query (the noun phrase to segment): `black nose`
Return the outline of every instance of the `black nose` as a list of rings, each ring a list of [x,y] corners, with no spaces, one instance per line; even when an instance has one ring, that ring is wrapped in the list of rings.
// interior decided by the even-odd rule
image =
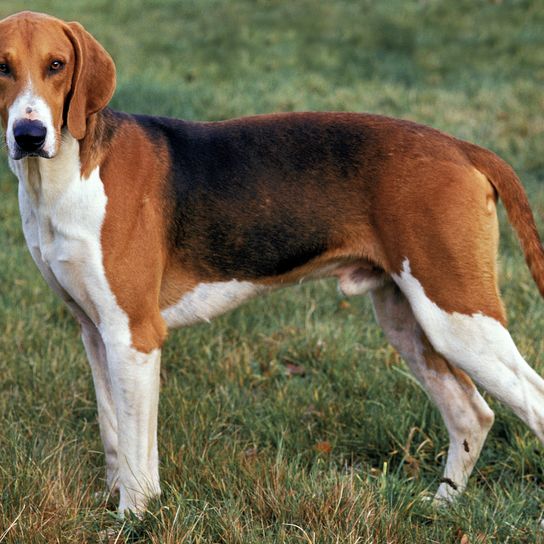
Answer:
[[[17,144],[22,151],[31,153],[39,150],[44,144],[46,137],[46,127],[39,121],[25,120],[21,120],[14,125],[13,132],[14,137]]]

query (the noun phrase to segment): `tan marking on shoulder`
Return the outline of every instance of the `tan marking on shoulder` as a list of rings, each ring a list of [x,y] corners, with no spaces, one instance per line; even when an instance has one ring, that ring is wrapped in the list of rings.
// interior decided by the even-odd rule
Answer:
[[[181,298],[184,294],[189,292],[193,289],[200,283],[206,282],[207,278],[201,277],[191,272],[185,267],[181,267],[175,263],[171,263],[169,258],[165,269],[160,294],[160,306],[161,310],[175,305]]]
[[[119,306],[128,314],[134,348],[146,353],[160,346],[166,336],[166,326],[160,314],[159,301],[162,277],[167,255],[165,232],[165,221],[162,197],[169,164],[168,153],[155,142],[150,142],[143,130],[134,123],[124,123],[113,137],[110,151],[103,161],[101,173],[108,199],[101,239],[103,250],[105,272]]]

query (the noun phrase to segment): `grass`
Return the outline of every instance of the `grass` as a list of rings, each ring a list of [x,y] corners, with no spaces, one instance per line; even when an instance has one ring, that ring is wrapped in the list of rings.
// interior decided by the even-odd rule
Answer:
[[[507,543],[544,541],[536,528],[544,497],[541,445],[508,410],[488,399],[498,418],[464,497],[450,510],[434,511],[425,500],[437,487],[447,447],[447,436],[437,412],[375,324],[367,298],[342,299],[330,281],[273,293],[211,323],[172,333],[164,350],[160,424],[161,469],[164,493],[143,520],[116,521],[103,496],[103,463],[91,379],[74,322],[40,277],[25,248],[16,205],[16,182],[2,159],[0,169],[0,312],[2,333],[0,337],[0,542],[21,543],[55,542],[254,543]],[[539,0],[377,2],[248,0],[218,1],[132,0],[33,0],[32,8],[82,22],[115,56],[120,83],[112,105],[118,109],[198,119],[215,119],[278,110],[346,110],[378,112],[421,121],[491,148],[512,163],[524,181],[542,231],[544,213],[544,94],[544,11]],[[509,313],[510,329],[521,351],[539,372],[544,372],[544,307],[524,264],[515,238],[501,214],[501,286]],[[28,1],[12,0],[0,4],[0,16],[28,7]]]

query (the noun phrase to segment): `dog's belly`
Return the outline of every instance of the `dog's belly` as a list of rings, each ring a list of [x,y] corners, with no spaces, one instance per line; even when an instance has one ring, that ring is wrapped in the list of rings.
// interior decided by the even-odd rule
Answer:
[[[255,296],[263,294],[275,288],[282,287],[289,284],[279,282],[275,284],[260,284],[249,281],[239,281],[234,279],[229,281],[217,282],[202,282],[188,292],[184,293],[176,303],[162,310],[162,315],[170,329],[194,324],[198,322],[210,320],[237,307]],[[385,277],[383,271],[374,267],[363,258],[349,265],[334,262],[314,270],[305,277],[301,277],[297,283],[314,280],[319,278],[336,277],[341,291],[347,296],[356,295],[362,295],[382,285]]]
[[[235,308],[251,298],[270,289],[247,281],[232,280],[223,282],[200,283],[193,289],[183,295],[177,303],[163,310],[162,315],[170,329],[189,325],[203,321],[209,321],[213,318]]]

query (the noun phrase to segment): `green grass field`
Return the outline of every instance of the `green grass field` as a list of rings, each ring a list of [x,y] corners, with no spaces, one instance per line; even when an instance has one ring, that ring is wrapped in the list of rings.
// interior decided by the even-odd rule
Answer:
[[[376,326],[367,298],[342,299],[331,281],[287,289],[251,303],[213,322],[172,333],[164,350],[159,440],[163,494],[144,518],[118,521],[100,492],[104,489],[104,461],[99,436],[91,377],[74,321],[39,276],[25,247],[17,210],[16,187],[3,151],[0,166],[0,543],[146,542],[161,543],[495,543],[544,542],[536,526],[544,505],[542,446],[506,408],[488,399],[497,417],[465,496],[449,510],[434,511],[426,500],[437,488],[447,448],[447,436],[439,415]],[[423,0],[419,1],[203,0],[4,0],[0,5],[0,17],[28,7],[82,23],[111,51],[118,68],[118,87],[112,106],[121,110],[207,120],[273,111],[302,110],[344,110],[377,112],[423,122],[493,149],[513,165],[526,185],[539,226],[544,233],[544,6],[541,0]],[[501,288],[507,305],[511,331],[522,353],[540,373],[544,372],[544,307],[522,259],[518,244],[501,211]]]

